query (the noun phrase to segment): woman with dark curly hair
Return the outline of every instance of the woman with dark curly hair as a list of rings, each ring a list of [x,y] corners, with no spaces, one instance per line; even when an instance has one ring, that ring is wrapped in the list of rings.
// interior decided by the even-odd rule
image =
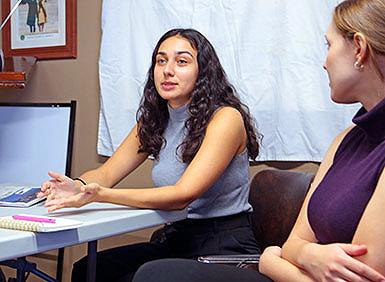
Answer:
[[[252,282],[266,281],[267,277],[261,277],[262,273],[275,282],[385,282],[385,227],[384,220],[385,194],[385,0],[346,0],[339,3],[334,10],[333,19],[325,36],[328,52],[323,66],[329,77],[332,101],[343,104],[360,103],[361,107],[352,120],[354,124],[339,134],[331,145],[314,179],[292,231],[283,246],[270,246],[264,250],[259,262],[259,272],[249,269],[243,269],[182,259],[164,259],[144,264],[136,273],[134,282],[231,282],[235,281]]]
[[[66,207],[79,207],[92,202],[106,202],[143,208],[171,210],[188,208],[187,219],[167,225],[156,233],[151,242],[120,247],[97,253],[97,281],[130,281],[136,270],[144,263],[155,259],[175,257],[196,259],[200,255],[221,254],[253,254],[261,252],[251,230],[248,215],[252,208],[248,202],[249,182],[249,158],[255,159],[259,151],[258,136],[247,108],[238,98],[233,87],[229,82],[212,45],[202,34],[192,29],[175,29],[169,31],[161,37],[154,50],[142,101],[137,114],[137,124],[110,159],[99,168],[85,173],[75,180],[50,171],[51,180],[43,183],[41,195],[48,196],[45,206],[51,211]],[[109,189],[144,162],[150,155],[154,158],[152,176],[156,189]],[[75,264],[72,276],[73,281],[86,281],[86,260],[84,258]]]

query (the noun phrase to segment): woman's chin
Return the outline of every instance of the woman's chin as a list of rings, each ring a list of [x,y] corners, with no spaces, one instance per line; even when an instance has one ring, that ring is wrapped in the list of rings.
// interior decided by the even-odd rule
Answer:
[[[339,104],[349,104],[356,103],[357,101],[347,98],[349,97],[344,97],[340,95],[336,95],[336,94],[332,92],[331,95],[331,100],[336,103]]]
[[[331,95],[331,100],[336,103],[342,103],[342,101],[333,95]]]

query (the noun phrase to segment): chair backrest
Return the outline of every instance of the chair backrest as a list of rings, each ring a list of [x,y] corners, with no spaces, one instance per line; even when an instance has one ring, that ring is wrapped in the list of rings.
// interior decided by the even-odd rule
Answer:
[[[256,238],[261,245],[262,249],[272,245],[281,246],[286,240],[295,222],[309,187],[314,177],[314,174],[309,173],[280,170],[265,170],[256,174],[251,181],[249,199],[250,203],[253,207],[253,211],[251,219],[253,231]]]

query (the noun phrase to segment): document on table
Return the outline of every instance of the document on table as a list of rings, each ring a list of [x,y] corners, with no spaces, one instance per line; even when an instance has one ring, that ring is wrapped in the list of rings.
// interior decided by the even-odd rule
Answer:
[[[40,190],[40,185],[24,185],[4,184],[0,184],[0,206],[17,207],[28,207],[44,200],[44,198],[37,198],[37,194]]]

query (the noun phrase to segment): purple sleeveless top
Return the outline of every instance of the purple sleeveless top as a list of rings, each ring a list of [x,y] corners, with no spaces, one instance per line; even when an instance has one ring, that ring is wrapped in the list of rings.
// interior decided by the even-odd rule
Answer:
[[[368,113],[363,107],[358,111],[353,120],[356,125],[344,138],[335,154],[332,165],[310,199],[308,207],[308,219],[311,226],[319,243],[324,244],[339,242],[340,243],[351,243],[356,229],[364,211],[373,193],[385,165],[385,98],[371,110]]]

